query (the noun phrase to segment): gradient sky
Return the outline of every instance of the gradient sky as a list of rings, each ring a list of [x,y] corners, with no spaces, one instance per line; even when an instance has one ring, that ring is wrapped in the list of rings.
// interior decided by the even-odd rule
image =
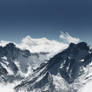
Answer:
[[[87,41],[90,45],[91,43],[92,39],[92,0],[0,0],[0,40],[11,40],[17,42],[21,39],[27,35],[29,35],[35,38],[46,37],[50,39],[55,39],[59,40],[60,31],[62,31],[67,32],[73,36],[78,37],[82,40],[85,41]]]

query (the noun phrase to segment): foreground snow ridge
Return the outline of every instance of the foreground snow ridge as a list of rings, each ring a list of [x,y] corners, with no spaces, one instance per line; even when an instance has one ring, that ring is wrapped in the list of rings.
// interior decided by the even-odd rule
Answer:
[[[0,92],[15,92],[14,88],[14,84],[6,84],[8,85],[4,84],[2,85],[0,85]]]
[[[79,92],[92,92],[92,80],[89,82],[80,89]]]

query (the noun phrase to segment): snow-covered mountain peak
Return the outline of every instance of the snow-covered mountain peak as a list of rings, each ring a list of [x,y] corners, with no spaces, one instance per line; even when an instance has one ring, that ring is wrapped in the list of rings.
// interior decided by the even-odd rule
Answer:
[[[48,60],[47,55],[47,53],[32,53],[28,50],[24,49],[26,50],[23,50],[19,48],[13,43],[9,43],[4,46],[0,46],[0,69],[1,69],[0,71],[1,79],[5,79],[3,80],[5,83],[5,80],[11,82],[11,81],[20,80],[31,74],[33,71],[35,69],[42,63],[47,61]],[[4,76],[4,78],[1,77]]]
[[[19,85],[14,88],[18,91],[24,89],[25,89],[25,92],[27,91],[28,92],[59,92],[77,92],[78,90],[83,84],[85,80],[89,80],[91,78],[87,78],[86,74],[87,72],[85,71],[89,71],[90,64],[92,60],[92,52],[89,53],[90,49],[86,42],[81,42],[77,44],[71,43],[68,48],[61,52],[57,54],[53,57],[46,63],[45,63],[35,70],[35,71],[32,75],[28,77]],[[61,82],[63,86],[61,88]],[[45,76],[49,75],[48,76],[48,77]],[[84,80],[83,78],[84,75]],[[92,74],[91,72],[90,74]]]

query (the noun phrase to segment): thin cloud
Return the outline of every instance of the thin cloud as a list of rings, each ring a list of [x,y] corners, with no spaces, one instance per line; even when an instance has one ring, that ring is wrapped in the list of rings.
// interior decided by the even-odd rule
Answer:
[[[32,52],[44,52],[55,53],[59,51],[61,51],[66,48],[67,48],[68,44],[54,40],[50,40],[44,37],[42,38],[33,38],[29,36],[27,36],[23,38],[22,41],[18,46],[21,48],[25,49],[29,49],[31,53]]]
[[[71,36],[69,33],[65,32],[61,32],[60,37],[62,39],[69,43],[76,43],[80,42],[80,39],[76,37]]]

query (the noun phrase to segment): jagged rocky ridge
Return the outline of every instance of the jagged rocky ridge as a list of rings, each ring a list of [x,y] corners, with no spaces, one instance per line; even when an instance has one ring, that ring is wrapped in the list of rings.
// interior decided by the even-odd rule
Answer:
[[[11,43],[10,43],[5,46],[4,47],[0,46],[0,82],[13,82],[15,80],[19,80],[19,81],[23,79],[27,76],[31,74],[35,68],[36,69],[40,64],[41,63],[43,62],[48,58],[46,57],[47,53],[31,53],[27,50],[22,50],[16,47],[15,44]]]
[[[92,61],[92,51],[89,47],[85,42],[81,42],[77,44],[71,43],[68,48],[64,50],[65,51],[59,53],[52,58],[46,63],[41,64],[39,68],[37,68],[33,74],[23,80],[20,84],[15,87],[16,92],[20,92],[18,91],[22,90],[22,92],[78,92],[78,89],[90,79],[91,79],[92,72]],[[89,68],[90,70],[91,72],[89,72]]]

